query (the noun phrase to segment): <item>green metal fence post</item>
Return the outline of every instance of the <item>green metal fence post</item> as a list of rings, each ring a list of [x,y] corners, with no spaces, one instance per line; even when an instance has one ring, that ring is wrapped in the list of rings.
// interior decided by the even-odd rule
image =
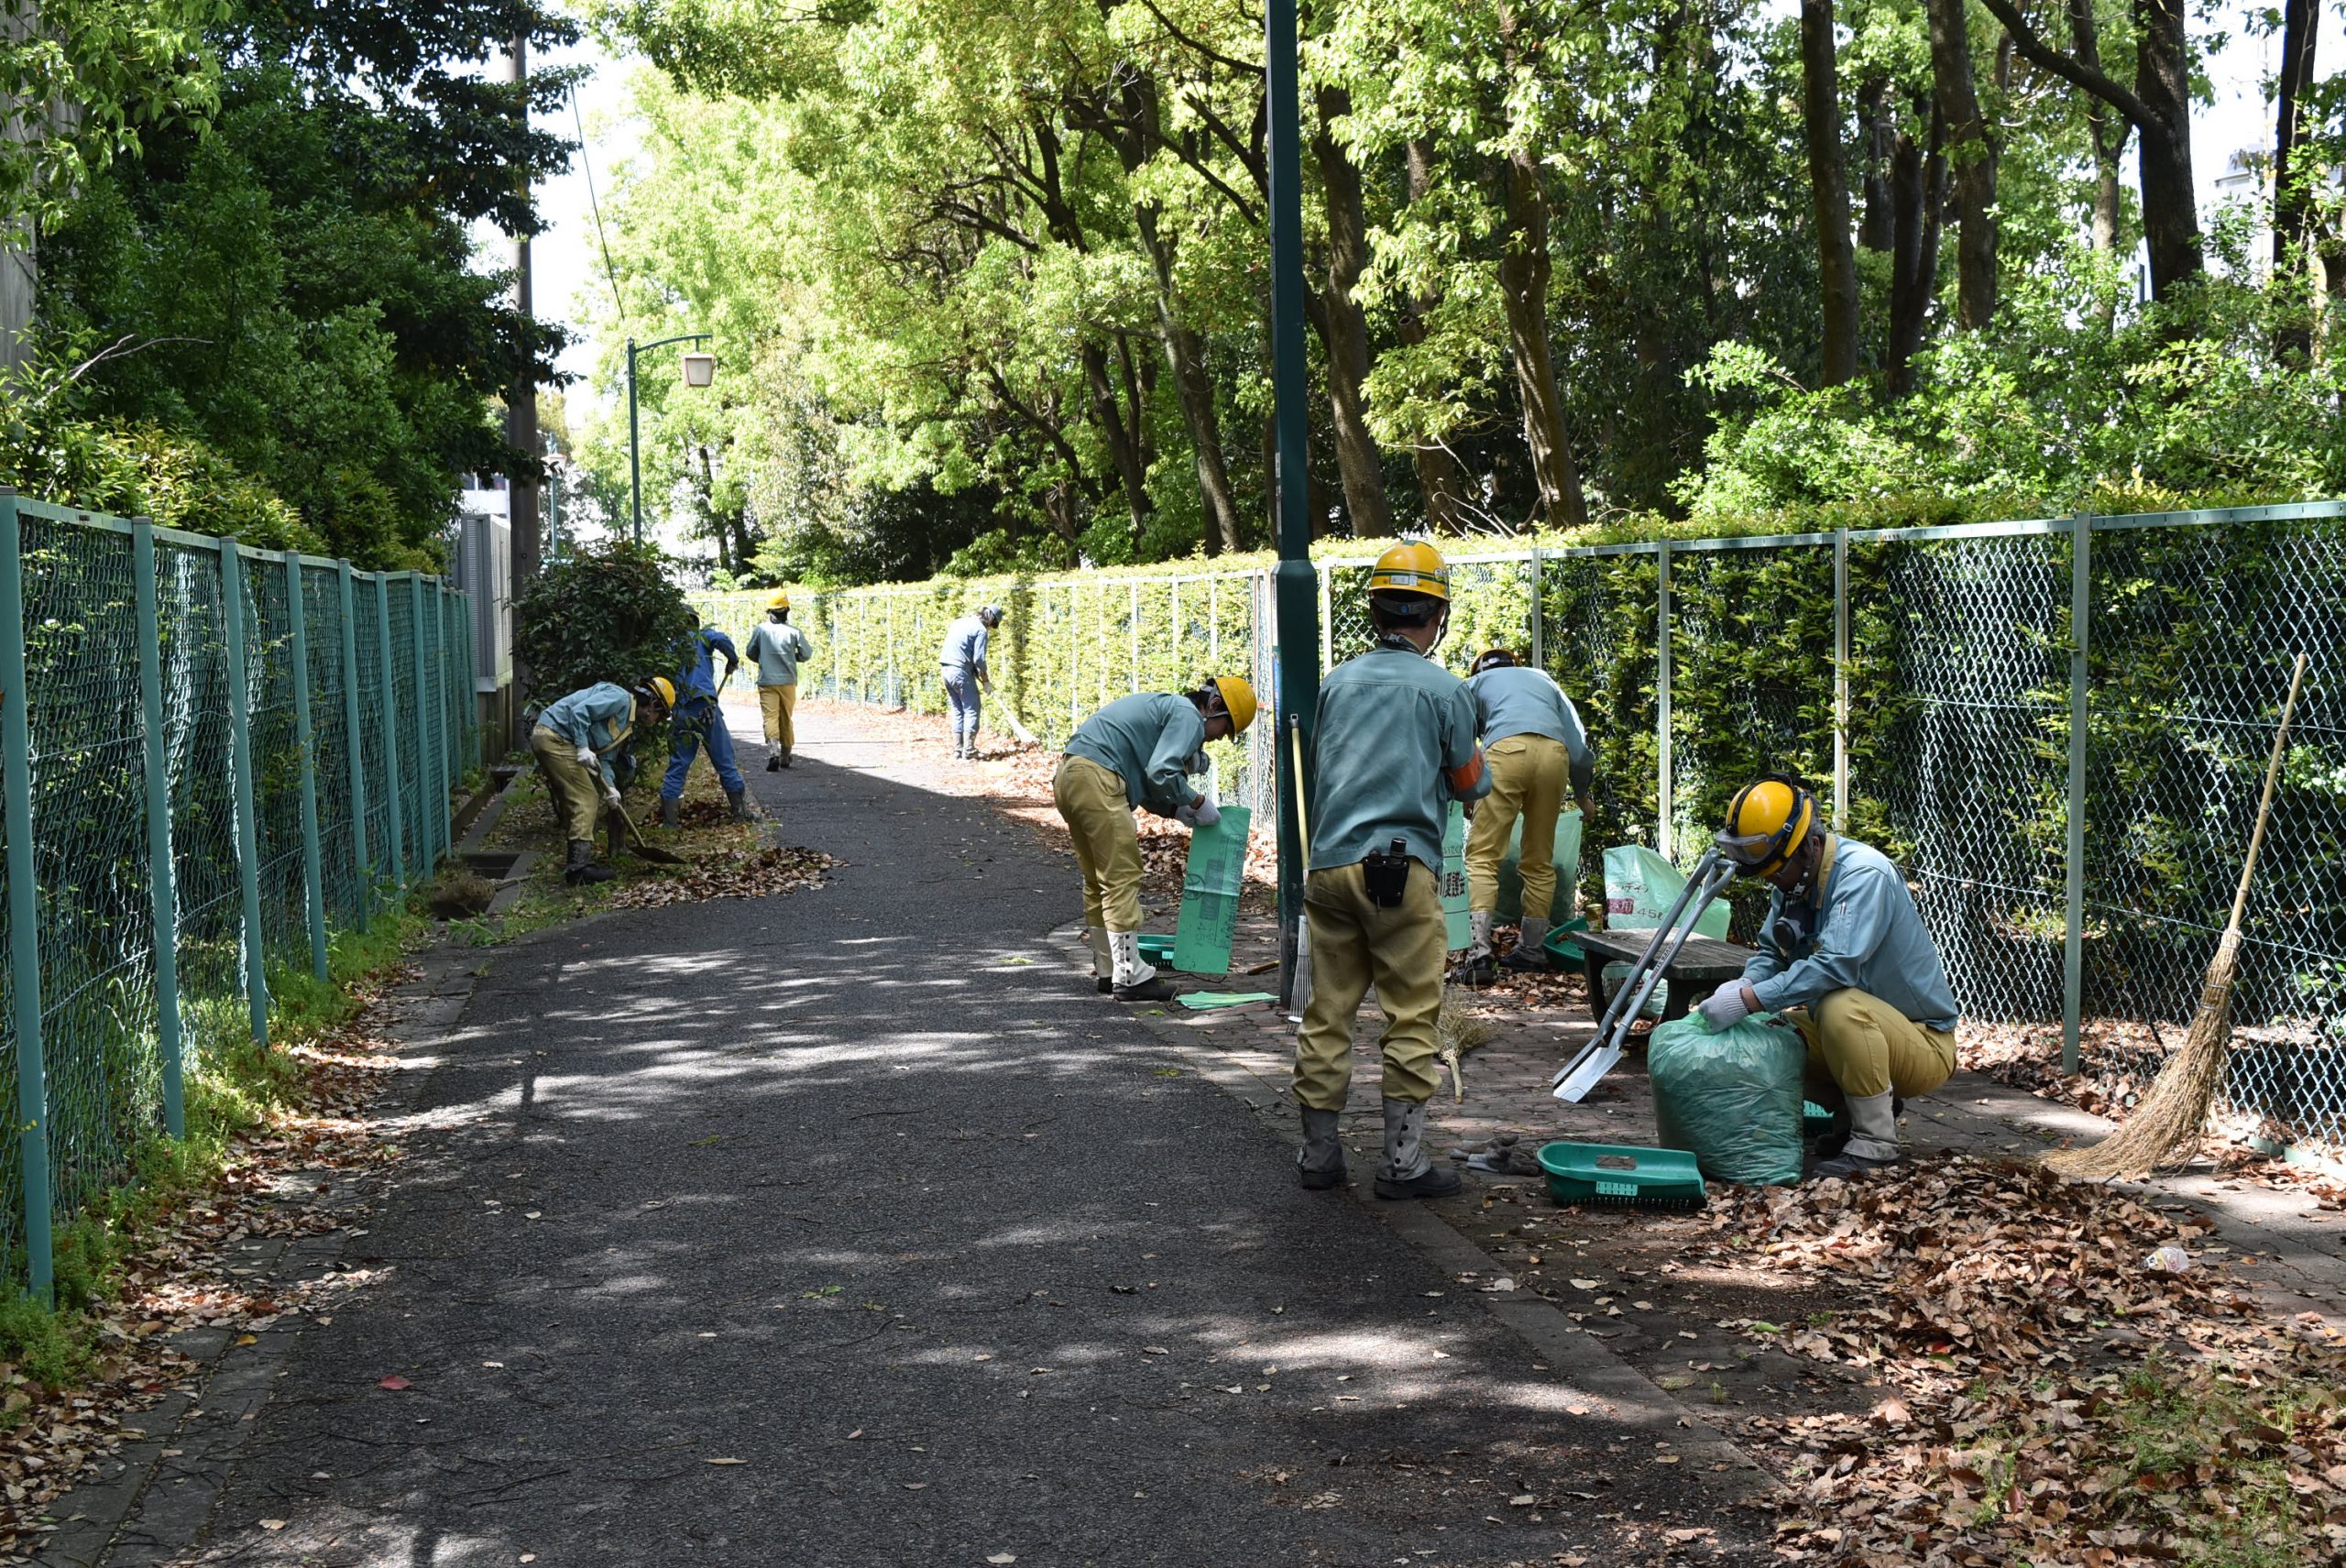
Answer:
[[[0,488],[0,751],[19,763],[5,769],[5,791],[0,791],[0,823],[5,826],[12,1016],[15,1036],[23,1221],[29,1289],[38,1299],[48,1303],[52,1290],[51,1205],[43,1047],[38,916],[31,798],[29,716],[27,707],[21,534],[15,491]]]
[[[328,978],[328,953],[315,773],[315,737],[312,720],[303,570],[299,552],[288,551],[283,556],[288,600],[294,715],[300,769],[303,874],[312,973],[322,982]]]
[[[2070,633],[2070,715],[2068,741],[2062,1053],[2064,1073],[2073,1075],[2080,1071],[2087,780],[2091,514],[2080,511],[2072,522],[2072,595]]]
[[[169,775],[162,722],[159,621],[153,531],[148,518],[133,519],[132,544],[144,740],[145,802],[161,1087],[166,1130],[174,1139],[184,1135],[182,1039],[176,962],[176,909]]]
[[[220,541],[225,642],[229,673],[231,747],[236,802],[235,825],[242,905],[242,942],[252,1036],[257,1046],[267,1046],[269,1008],[258,876],[259,857],[256,796],[249,733],[249,698],[244,620],[245,586],[242,549],[232,538]]]
[[[374,896],[371,848],[368,841],[368,801],[363,742],[362,707],[359,697],[360,668],[356,655],[356,614],[352,568],[347,559],[336,562],[339,616],[339,652],[353,833],[353,868],[359,894],[356,914],[356,928],[363,933],[368,928]]]
[[[423,631],[423,577],[420,572],[406,573],[411,590],[409,606],[411,637],[411,663],[415,694],[416,754],[415,773],[420,782],[418,820],[412,825],[418,849],[418,880],[429,880],[438,861],[434,845],[437,814],[430,807],[429,784],[434,771],[434,751],[432,742],[431,702],[425,672],[425,646]]]
[[[372,574],[372,591],[376,605],[380,690],[376,694],[383,713],[382,727],[385,754],[383,763],[392,881],[396,886],[406,886],[406,861],[395,671],[389,620],[388,573]]]
[[[1673,858],[1674,808],[1672,687],[1672,682],[1671,548],[1666,540],[1657,545],[1657,653],[1656,673],[1658,784],[1657,850],[1665,859]]]
[[[433,702],[438,745],[437,758],[439,777],[440,834],[438,841],[444,852],[453,849],[453,795],[456,778],[455,740],[451,734],[451,657],[449,652],[448,616],[450,596],[443,582],[433,581],[434,677],[437,685]]]
[[[1850,715],[1850,615],[1848,573],[1848,530],[1844,526],[1834,530],[1833,574],[1835,603],[1834,646],[1834,794],[1833,824],[1836,832],[1847,832],[1851,783],[1848,743]]]

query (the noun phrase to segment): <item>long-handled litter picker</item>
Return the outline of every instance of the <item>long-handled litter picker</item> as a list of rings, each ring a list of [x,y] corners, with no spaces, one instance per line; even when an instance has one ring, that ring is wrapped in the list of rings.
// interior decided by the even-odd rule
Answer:
[[[1661,976],[1691,937],[1708,907],[1738,872],[1738,867],[1716,849],[1707,850],[1615,993],[1590,1042],[1551,1081],[1555,1097],[1576,1103],[1602,1077],[1622,1059],[1630,1025],[1641,1013]]]

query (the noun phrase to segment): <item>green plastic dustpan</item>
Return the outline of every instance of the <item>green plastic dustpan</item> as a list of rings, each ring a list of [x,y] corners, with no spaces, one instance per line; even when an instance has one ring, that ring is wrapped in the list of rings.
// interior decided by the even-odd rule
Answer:
[[[1562,1204],[1683,1210],[1698,1209],[1705,1202],[1705,1187],[1693,1154],[1681,1150],[1560,1141],[1544,1145],[1537,1154],[1553,1199]]]

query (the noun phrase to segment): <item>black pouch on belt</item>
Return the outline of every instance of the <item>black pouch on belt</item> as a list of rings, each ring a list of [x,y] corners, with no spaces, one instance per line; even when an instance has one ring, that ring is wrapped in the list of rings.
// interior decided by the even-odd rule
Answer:
[[[1371,853],[1363,862],[1365,889],[1372,905],[1381,908],[1398,907],[1403,902],[1410,862],[1404,839],[1396,837],[1387,853]]]

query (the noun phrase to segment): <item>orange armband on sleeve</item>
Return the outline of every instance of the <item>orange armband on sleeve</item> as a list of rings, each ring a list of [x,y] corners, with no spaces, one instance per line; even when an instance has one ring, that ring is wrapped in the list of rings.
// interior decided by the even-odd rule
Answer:
[[[1475,787],[1483,778],[1485,766],[1483,753],[1478,747],[1472,754],[1466,762],[1447,771],[1445,776],[1453,793],[1462,796]]]

